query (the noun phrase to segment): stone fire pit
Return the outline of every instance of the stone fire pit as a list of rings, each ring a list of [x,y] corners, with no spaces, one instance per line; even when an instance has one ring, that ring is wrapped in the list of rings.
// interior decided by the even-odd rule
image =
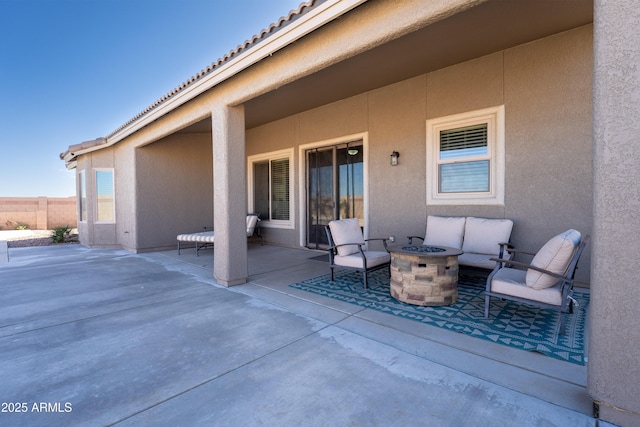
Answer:
[[[457,283],[458,279],[458,255],[463,253],[458,249],[443,247],[402,245],[404,246],[392,246],[388,248],[391,255],[391,275],[390,290],[391,296],[400,301],[414,305],[427,306],[441,306],[454,304],[458,297]]]

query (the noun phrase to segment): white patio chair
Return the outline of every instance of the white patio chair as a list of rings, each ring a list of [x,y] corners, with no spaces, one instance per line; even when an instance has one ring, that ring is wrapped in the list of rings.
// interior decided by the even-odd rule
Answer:
[[[565,314],[572,312],[574,276],[578,261],[589,239],[589,235],[582,239],[579,231],[571,229],[552,238],[536,253],[530,264],[507,259],[491,258],[498,263],[496,267],[489,275],[486,284],[484,317],[489,318],[490,298],[493,297],[525,303],[543,308],[557,310],[560,314],[560,334],[565,335]],[[529,252],[511,248],[509,252],[533,255]]]
[[[357,218],[346,219],[331,221],[327,227],[325,227],[329,244],[329,253],[331,276],[331,280],[334,281],[334,268],[340,268],[361,271],[363,274],[364,288],[367,289],[368,285],[367,273],[382,268],[389,268],[390,264],[390,255],[386,250],[386,239],[378,238],[365,240]],[[366,243],[377,240],[382,241],[385,251],[371,251],[366,248]]]

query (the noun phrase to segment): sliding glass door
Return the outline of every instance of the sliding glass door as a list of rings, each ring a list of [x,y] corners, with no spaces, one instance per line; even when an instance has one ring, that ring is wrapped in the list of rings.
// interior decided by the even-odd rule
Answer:
[[[328,244],[324,228],[333,219],[358,218],[362,227],[364,223],[363,160],[363,149],[361,141],[358,142],[311,149],[306,151],[307,207],[307,247],[317,249],[326,248]]]

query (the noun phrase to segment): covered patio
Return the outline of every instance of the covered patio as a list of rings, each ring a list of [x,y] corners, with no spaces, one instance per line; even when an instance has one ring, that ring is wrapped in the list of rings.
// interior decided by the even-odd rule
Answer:
[[[593,418],[591,401],[586,390],[587,367],[552,359],[543,355],[517,350],[292,288],[291,284],[329,273],[327,263],[319,258],[320,252],[256,244],[248,244],[248,283],[230,288],[219,286],[211,276],[215,251],[183,251],[179,257],[176,250],[139,254],[116,249],[90,249],[77,245],[11,249],[9,262],[0,266],[0,285],[3,295],[0,313],[0,371],[3,375],[2,401],[27,403],[25,412],[0,414],[1,423],[28,425],[74,424],[117,425],[301,425],[563,425],[586,426],[607,425]]]

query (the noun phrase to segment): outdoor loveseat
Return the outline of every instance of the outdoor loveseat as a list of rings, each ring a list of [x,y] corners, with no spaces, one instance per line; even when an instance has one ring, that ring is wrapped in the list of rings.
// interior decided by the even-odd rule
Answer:
[[[511,258],[510,253],[504,249],[510,247],[509,243],[514,221],[507,219],[500,219],[469,217],[447,217],[428,215],[425,237],[415,236],[408,236],[409,244],[413,244],[413,238],[422,239],[423,245],[432,246],[444,246],[462,250],[463,254],[458,257],[459,264],[465,266],[492,270],[497,263],[490,258]]]

